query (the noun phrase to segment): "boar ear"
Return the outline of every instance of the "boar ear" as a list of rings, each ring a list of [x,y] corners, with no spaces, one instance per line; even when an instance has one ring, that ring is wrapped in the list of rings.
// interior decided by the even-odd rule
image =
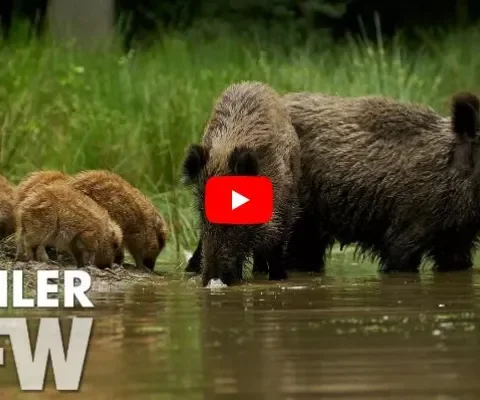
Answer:
[[[208,159],[208,153],[207,149],[203,146],[198,144],[193,144],[188,148],[187,153],[182,166],[184,182],[188,184],[194,182],[203,168],[206,164]]]
[[[459,92],[452,97],[452,125],[453,133],[458,137],[465,137],[474,138],[478,129],[479,123],[479,116],[480,102],[477,96],[469,92]]]
[[[258,175],[260,170],[258,154],[253,150],[247,148],[241,147],[236,147],[232,152],[229,159],[229,167],[232,173],[236,175],[253,176]]]

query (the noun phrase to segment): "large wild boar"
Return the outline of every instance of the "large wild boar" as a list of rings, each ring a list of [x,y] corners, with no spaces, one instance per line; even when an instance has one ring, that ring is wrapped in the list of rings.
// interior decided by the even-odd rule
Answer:
[[[254,271],[264,271],[268,269],[270,279],[275,280],[286,278],[284,254],[293,223],[298,212],[297,184],[300,174],[300,151],[298,138],[291,124],[288,113],[282,103],[279,95],[267,85],[257,82],[244,82],[231,85],[226,89],[216,102],[209,122],[206,127],[201,144],[195,144],[190,146],[183,164],[183,173],[185,182],[193,187],[200,219],[200,241],[194,256],[190,260],[187,270],[198,271],[201,267],[204,286],[212,279],[219,279],[227,285],[243,279],[243,263],[250,254],[254,259]],[[268,223],[252,225],[223,225],[210,223],[206,218],[204,212],[204,190],[208,178],[221,175],[266,176],[271,180],[274,193],[274,210],[272,219]]]
[[[465,92],[454,96],[452,103],[452,117],[445,118],[426,106],[402,103],[378,96],[350,98],[311,93],[291,93],[282,97],[300,140],[302,151],[302,176],[300,184],[300,203],[303,210],[289,244],[290,262],[304,265],[306,269],[317,270],[322,269],[326,252],[337,239],[341,245],[357,244],[361,253],[378,258],[383,271],[416,271],[424,258],[432,259],[439,270],[464,269],[472,267],[472,255],[480,230],[480,180],[474,172],[480,156],[477,138],[478,116],[478,98],[471,93]]]

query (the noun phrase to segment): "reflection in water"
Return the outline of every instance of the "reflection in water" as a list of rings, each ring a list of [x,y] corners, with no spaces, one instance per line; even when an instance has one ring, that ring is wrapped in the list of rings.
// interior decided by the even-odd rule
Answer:
[[[12,361],[0,370],[0,397],[17,399],[78,397],[88,399],[205,399],[229,397],[242,399],[353,398],[361,399],[410,398],[480,398],[480,381],[476,378],[480,369],[477,306],[480,293],[480,272],[474,271],[444,274],[379,275],[372,266],[345,265],[329,268],[320,276],[295,275],[286,283],[259,282],[216,291],[199,288],[192,282],[174,282],[160,289],[141,286],[122,292],[104,292],[93,295],[95,323],[81,393],[71,394],[58,393],[53,389],[51,372],[45,393],[20,394]],[[91,311],[76,311],[75,315],[91,315]],[[35,311],[34,316],[46,316],[47,312]],[[11,353],[7,350],[6,357],[11,360]]]

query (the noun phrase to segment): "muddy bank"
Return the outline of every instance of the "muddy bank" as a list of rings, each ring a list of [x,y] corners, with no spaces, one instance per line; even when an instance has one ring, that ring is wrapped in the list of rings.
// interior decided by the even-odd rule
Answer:
[[[111,288],[119,288],[134,284],[162,285],[166,283],[166,278],[158,273],[152,272],[145,268],[141,269],[132,264],[126,263],[121,266],[114,264],[112,268],[101,270],[94,266],[87,266],[83,269],[88,272],[92,279],[92,291],[103,290]],[[55,253],[48,252],[52,259],[49,263],[31,261],[29,262],[19,262],[15,261],[15,245],[12,239],[8,238],[0,243],[0,270],[20,270],[24,271],[24,286],[26,290],[34,290],[36,286],[36,275],[38,270],[56,270],[75,269],[77,268],[71,259],[65,254],[59,254],[58,259]]]

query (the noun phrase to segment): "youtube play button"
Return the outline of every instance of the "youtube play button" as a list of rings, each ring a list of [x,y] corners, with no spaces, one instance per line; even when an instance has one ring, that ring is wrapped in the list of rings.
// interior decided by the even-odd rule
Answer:
[[[273,186],[269,178],[262,176],[216,176],[207,180],[205,191],[205,212],[207,220],[211,223],[241,225],[266,223],[271,219],[273,212]]]
[[[231,203],[231,207],[232,211],[245,204],[250,201],[250,199],[240,194],[233,190],[232,189]]]

